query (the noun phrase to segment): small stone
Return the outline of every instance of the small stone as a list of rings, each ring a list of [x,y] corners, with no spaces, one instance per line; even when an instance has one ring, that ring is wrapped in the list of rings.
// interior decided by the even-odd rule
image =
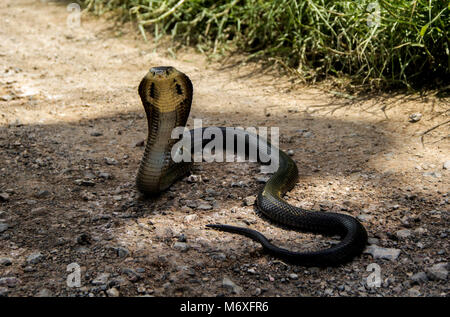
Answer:
[[[421,284],[427,282],[428,280],[427,274],[424,272],[418,272],[410,277],[411,281],[416,284]]]
[[[124,258],[128,256],[129,254],[129,250],[126,248],[122,247],[118,246],[120,247],[116,247],[112,248],[114,249],[116,253],[119,258]]]
[[[114,287],[109,289],[106,292],[106,294],[110,297],[119,297],[120,295],[120,294],[117,288]]]
[[[37,193],[36,193],[35,197],[38,198],[42,198],[50,196],[51,193],[47,190],[41,190]]]
[[[430,172],[425,172],[424,171],[423,176],[428,177],[439,178],[443,175],[439,172],[432,171]]]
[[[253,268],[251,268],[247,270],[248,273],[253,274],[257,274],[256,270]]]
[[[0,297],[6,297],[9,291],[10,290],[6,287],[0,287]]]
[[[450,160],[448,160],[444,162],[443,165],[443,169],[448,170],[450,170]]]
[[[427,277],[431,280],[446,280],[448,275],[448,263],[446,262],[442,262],[444,263],[439,263],[434,265],[430,268],[426,270]]]
[[[40,252],[35,252],[33,253],[27,257],[27,263],[30,264],[37,264],[42,261],[44,257],[42,253]]]
[[[257,176],[259,177],[255,177],[255,180],[259,183],[263,184],[267,182],[270,178],[271,177],[265,176]]]
[[[178,250],[182,252],[186,252],[189,248],[188,244],[184,242],[178,242],[180,241],[176,242],[175,243],[173,247]]]
[[[5,101],[11,101],[13,98],[14,97],[8,94],[6,95],[4,95],[0,96],[0,100]]]
[[[104,159],[106,164],[109,165],[117,165],[118,163],[118,161],[117,160],[113,158],[105,157]]]
[[[184,217],[184,222],[188,222],[188,223],[193,221],[197,219],[198,218],[197,214],[191,214]]]
[[[400,254],[400,249],[390,248],[383,248],[376,245],[369,245],[364,251],[364,253],[369,254],[371,254],[374,259],[380,258],[381,259],[387,259],[393,261],[397,259]]]
[[[108,273],[100,273],[91,283],[94,285],[106,285],[110,276],[110,274]]]
[[[53,293],[48,289],[46,288],[41,289],[35,296],[38,297],[53,297]]]
[[[235,294],[239,295],[242,291],[242,287],[241,287],[237,285],[227,277],[224,277],[222,282],[222,286],[226,289],[230,291]]]
[[[293,156],[294,155],[294,151],[292,150],[288,150],[287,153],[289,156]]]
[[[0,258],[0,265],[7,266],[11,265],[12,263],[12,259],[10,258]]]
[[[245,206],[250,206],[254,205],[254,204],[256,200],[256,196],[249,196],[244,198],[244,202]]]
[[[0,233],[2,233],[6,231],[9,227],[6,223],[0,223]]]
[[[138,147],[143,147],[145,144],[145,139],[143,139],[139,141],[137,142],[136,142],[135,146]]]
[[[94,186],[95,184],[95,182],[89,179],[77,179],[73,182],[77,185],[82,186]]]
[[[289,278],[292,280],[297,280],[298,279],[298,275],[294,273],[290,273],[292,274],[289,274]]]
[[[108,173],[104,172],[100,172],[98,175],[100,178],[105,179],[111,179],[111,175]]]
[[[406,239],[410,237],[411,235],[411,230],[407,229],[401,229],[403,230],[399,230],[396,232],[396,236],[400,239]]]
[[[103,133],[98,131],[94,131],[90,133],[90,135],[96,137],[104,135],[103,134]]]
[[[197,207],[197,209],[202,210],[211,210],[213,208],[210,204],[206,203],[200,203]]]
[[[10,197],[8,193],[2,192],[0,192],[0,202],[5,202],[9,201]]]
[[[18,278],[14,277],[3,277],[1,278],[0,279],[0,286],[4,286],[12,288],[16,286],[16,285],[20,283],[20,280]]]
[[[186,178],[186,181],[189,183],[196,183],[201,181],[201,176],[193,174],[192,174],[190,175]]]
[[[408,289],[408,296],[413,297],[417,297],[421,295],[419,290],[413,287],[413,288]]]
[[[362,222],[369,222],[373,217],[373,216],[366,214],[361,214],[357,216],[357,219],[361,221]]]
[[[420,113],[414,113],[409,116],[409,122],[414,123],[420,121],[422,117],[422,114]]]

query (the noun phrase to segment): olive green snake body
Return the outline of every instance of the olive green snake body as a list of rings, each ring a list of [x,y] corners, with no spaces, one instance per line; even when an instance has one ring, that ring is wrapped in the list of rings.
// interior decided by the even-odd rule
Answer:
[[[266,183],[264,187],[257,196],[256,205],[259,211],[265,216],[274,222],[300,231],[331,236],[338,235],[342,238],[339,243],[323,250],[304,252],[295,252],[275,246],[262,234],[252,229],[220,224],[211,224],[206,226],[214,229],[246,236],[260,243],[264,250],[275,256],[296,264],[307,266],[334,266],[350,261],[356,256],[361,254],[367,243],[367,232],[358,220],[348,215],[328,212],[310,211],[290,205],[282,197],[295,186],[298,180],[298,170],[294,161],[285,153],[272,145],[262,138],[242,130],[231,137],[236,139],[239,135],[245,139],[245,150],[247,154],[252,147],[257,147],[263,144],[268,147],[269,151],[278,151],[279,162],[278,168]],[[193,98],[193,88],[190,79],[184,74],[172,67],[153,67],[142,80],[139,86],[139,93],[147,116],[148,134],[145,150],[136,178],[137,189],[147,195],[157,195],[167,189],[177,180],[189,174],[192,162],[174,162],[171,155],[172,148],[177,140],[171,138],[172,130],[177,127],[185,127],[188,118]],[[210,140],[206,139],[198,140],[194,138],[194,130],[190,130],[192,153],[195,147],[203,148]],[[227,134],[227,128],[219,127],[226,140]],[[258,161],[262,162],[259,151]]]

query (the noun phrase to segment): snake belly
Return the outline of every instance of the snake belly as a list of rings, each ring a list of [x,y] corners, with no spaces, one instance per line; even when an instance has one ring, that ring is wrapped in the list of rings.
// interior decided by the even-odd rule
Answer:
[[[245,130],[235,130],[231,133],[224,127],[216,127],[222,134],[224,146],[231,141],[237,144],[238,137],[245,141],[245,156],[251,151],[264,145],[268,150],[268,154],[277,151],[279,160],[278,167],[257,196],[256,204],[259,211],[271,221],[299,231],[330,236],[340,235],[341,239],[339,243],[329,248],[310,252],[295,252],[275,246],[262,234],[252,229],[220,224],[211,224],[206,226],[214,229],[246,236],[260,243],[265,251],[286,261],[305,266],[335,266],[349,261],[361,254],[367,243],[367,232],[357,219],[348,215],[328,212],[311,211],[290,205],[283,198],[284,194],[292,189],[298,181],[298,170],[296,164],[288,155],[257,135],[250,133]],[[170,66],[152,67],[139,85],[139,93],[147,116],[148,128],[148,135],[145,149],[136,178],[137,189],[145,195],[158,195],[177,180],[190,173],[191,162],[173,162],[171,155],[172,148],[177,140],[171,138],[172,130],[177,127],[185,127],[188,118],[193,98],[193,88],[190,79],[183,73]],[[209,143],[212,140],[195,138],[194,135],[202,135],[206,127],[200,131],[190,130],[191,153]],[[261,157],[261,151],[256,151],[258,161],[263,163],[268,161]],[[233,151],[237,152],[236,145]]]

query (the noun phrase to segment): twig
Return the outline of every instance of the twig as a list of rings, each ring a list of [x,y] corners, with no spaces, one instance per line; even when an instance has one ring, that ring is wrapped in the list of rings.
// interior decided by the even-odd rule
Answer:
[[[450,120],[448,120],[444,122],[434,126],[431,128],[427,130],[422,133],[421,134],[421,141],[423,147],[424,145],[424,144],[423,140],[425,135],[441,126],[445,125],[446,124],[450,123]]]

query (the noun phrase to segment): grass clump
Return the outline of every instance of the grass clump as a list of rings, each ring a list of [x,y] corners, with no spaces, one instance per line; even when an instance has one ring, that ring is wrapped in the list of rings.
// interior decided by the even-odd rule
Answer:
[[[260,58],[280,64],[293,71],[306,81],[315,81],[330,76],[349,76],[354,83],[373,88],[400,87],[416,88],[429,85],[444,87],[449,84],[450,48],[449,34],[450,16],[450,3],[442,0],[369,0],[351,1],[329,0],[220,0],[216,1],[206,0],[83,0],[88,9],[100,14],[115,9],[125,16],[136,20],[144,36],[146,30],[152,31],[156,39],[163,35],[169,35],[184,44],[196,46],[200,51],[216,54],[237,51],[248,53],[250,58]]]

